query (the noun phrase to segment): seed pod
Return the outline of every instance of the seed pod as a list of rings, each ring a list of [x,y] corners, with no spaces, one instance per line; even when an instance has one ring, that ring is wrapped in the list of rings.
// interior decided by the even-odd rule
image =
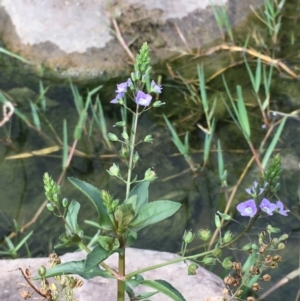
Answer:
[[[252,285],[252,289],[255,291],[258,291],[260,288],[259,282],[258,284],[257,282]]]
[[[268,281],[272,280],[271,279],[271,276],[268,274],[266,274],[262,276],[262,279],[267,282]]]

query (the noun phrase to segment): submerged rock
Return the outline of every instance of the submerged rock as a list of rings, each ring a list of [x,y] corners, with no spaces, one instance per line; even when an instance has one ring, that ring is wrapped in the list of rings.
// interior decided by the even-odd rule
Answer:
[[[150,280],[162,279],[167,281],[180,291],[187,301],[220,301],[222,297],[222,289],[224,285],[223,281],[217,276],[203,268],[199,267],[195,276],[187,276],[187,266],[182,262],[174,264],[141,274],[145,279]],[[13,301],[23,300],[19,294],[19,290],[23,290],[32,291],[32,289],[22,285],[26,283],[20,272],[19,268],[29,268],[33,275],[36,275],[38,267],[42,265],[48,266],[48,258],[31,259],[0,260],[1,269],[0,280],[0,300],[5,301]],[[116,281],[97,277],[90,280],[84,280],[84,285],[80,288],[75,289],[76,297],[80,301],[91,301],[98,300],[109,301],[116,300]],[[178,255],[170,253],[137,249],[129,248],[126,254],[127,273],[152,265],[162,263],[178,257]],[[61,256],[62,262],[73,260],[79,260],[84,258],[84,254],[81,251],[76,253],[69,253]],[[113,268],[117,268],[117,255],[115,254],[105,261],[105,262]],[[172,300],[162,294],[157,294],[150,298],[154,301]],[[137,289],[134,289],[135,292],[153,291],[154,290],[143,287]]]

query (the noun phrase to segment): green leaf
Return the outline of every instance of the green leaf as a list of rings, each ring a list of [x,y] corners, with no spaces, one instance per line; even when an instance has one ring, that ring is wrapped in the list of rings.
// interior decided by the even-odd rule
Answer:
[[[158,291],[153,291],[155,292],[148,292],[140,294],[137,296],[135,296],[135,300],[145,300],[145,298],[148,298],[158,293]]]
[[[124,227],[128,226],[133,219],[135,215],[132,204],[122,204],[118,206],[116,211],[114,213],[115,220],[117,221],[118,225],[118,230],[121,231]]]
[[[72,237],[68,237],[65,232],[59,236],[59,238],[60,242],[53,247],[56,249],[64,247],[69,247],[74,245],[78,245],[81,241],[81,239],[77,234]]]
[[[99,276],[106,278],[113,278],[111,274],[108,272],[99,268],[98,266],[92,269],[87,271],[85,268],[85,260],[82,260],[78,261],[72,261],[60,264],[53,267],[54,268],[47,269],[45,277],[48,278],[61,275],[71,274],[75,274],[80,276],[87,280]],[[41,277],[40,276],[36,276],[32,279],[37,280],[41,279]]]
[[[165,219],[169,217],[175,213],[182,206],[179,203],[166,200],[160,200],[149,203],[148,203],[142,206],[136,218],[130,223],[129,228],[132,231],[137,231],[149,225],[156,223]]]
[[[129,198],[124,201],[124,204],[128,205],[129,204],[131,205],[134,212],[136,212],[136,211],[137,195],[131,195],[133,196],[129,196]]]
[[[69,204],[67,212],[65,230],[66,228],[66,234],[68,237],[72,237],[76,234],[80,237],[82,237],[82,231],[79,226],[77,222],[78,212],[79,214],[80,204],[75,200],[71,200],[73,201]]]
[[[135,195],[137,196],[136,205],[136,212],[140,212],[139,211],[144,204],[148,203],[148,190],[150,182],[151,181],[143,181],[134,187],[131,191],[129,195],[129,198]]]
[[[98,245],[87,255],[87,257],[85,261],[85,270],[90,270],[92,269],[111,255],[111,252],[108,251],[103,248],[102,246]]]
[[[185,301],[185,299],[180,292],[176,289],[169,283],[167,281],[161,280],[143,280],[145,281],[141,282],[141,285],[147,286],[157,290],[162,293],[176,301]]]
[[[129,286],[129,285],[133,287],[136,287],[141,284],[142,281],[144,281],[144,278],[139,274],[136,275],[127,280],[126,280],[125,284]]]
[[[108,230],[112,230],[113,226],[112,222],[109,217],[107,210],[104,205],[103,202],[99,189],[88,183],[72,177],[69,177],[68,180],[78,189],[87,196],[90,201],[92,202],[96,209],[98,213],[99,219],[99,224],[103,229]]]
[[[97,240],[99,243],[105,250],[110,251],[118,249],[120,247],[120,243],[119,243],[118,239],[110,236],[102,236],[102,235],[98,237]]]

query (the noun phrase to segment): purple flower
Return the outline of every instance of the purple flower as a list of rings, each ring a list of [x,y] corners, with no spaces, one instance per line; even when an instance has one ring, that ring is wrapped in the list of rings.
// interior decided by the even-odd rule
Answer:
[[[117,90],[114,92],[119,93],[124,93],[128,90],[127,89],[132,83],[131,79],[129,78],[126,82],[119,84],[117,84]]]
[[[263,188],[259,188],[259,193],[258,190],[258,185],[257,181],[254,181],[252,188],[249,188],[245,189],[248,194],[255,198],[256,197],[261,194],[262,194],[264,190]]]
[[[145,106],[149,106],[150,102],[151,104],[152,96],[141,91],[138,91],[137,95],[136,96],[135,101],[138,105]]]
[[[110,103],[117,104],[119,101],[119,99],[123,98],[124,94],[125,93],[118,93],[114,99],[110,101]]]
[[[153,79],[151,82],[151,92],[160,93],[161,93],[162,87],[161,85],[157,85]]]
[[[260,207],[262,211],[267,213],[269,215],[273,215],[274,210],[276,210],[277,206],[265,198],[263,198],[260,204]]]
[[[276,212],[277,212],[282,215],[286,216],[288,215],[287,213],[291,210],[284,210],[284,207],[282,202],[281,201],[277,201],[276,204]]]
[[[252,218],[257,212],[257,209],[255,201],[252,199],[250,199],[237,205],[237,209],[243,217],[244,216],[248,216]]]

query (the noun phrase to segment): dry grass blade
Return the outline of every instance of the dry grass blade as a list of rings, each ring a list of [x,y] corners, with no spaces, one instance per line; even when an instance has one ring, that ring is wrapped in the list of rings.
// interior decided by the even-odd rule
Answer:
[[[264,63],[276,66],[278,69],[283,70],[288,74],[294,78],[300,78],[298,77],[300,76],[295,73],[286,65],[278,59],[274,59],[269,56],[262,54],[259,52],[255,50],[237,46],[233,46],[225,44],[221,44],[221,45],[216,46],[209,49],[204,53],[199,56],[195,56],[194,59],[198,58],[202,56],[207,56],[221,50],[228,50],[234,52],[239,52],[248,53],[248,54],[261,59]]]

